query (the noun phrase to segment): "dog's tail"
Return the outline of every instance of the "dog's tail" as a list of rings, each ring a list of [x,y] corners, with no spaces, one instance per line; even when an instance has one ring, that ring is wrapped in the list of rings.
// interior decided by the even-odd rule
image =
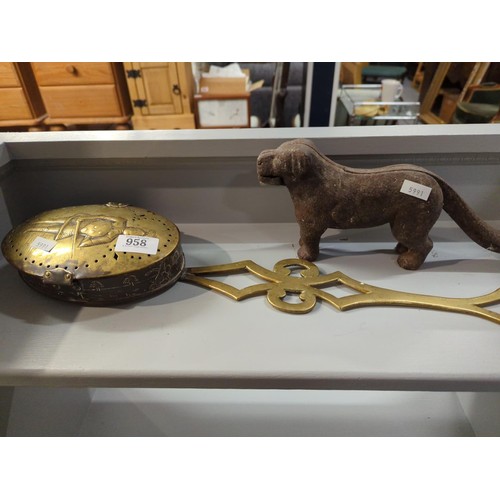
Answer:
[[[481,219],[473,209],[459,196],[457,192],[440,177],[431,173],[439,184],[442,190],[444,199],[443,208],[452,218],[463,231],[475,242],[481,246],[491,251],[500,253],[500,231],[494,228]]]

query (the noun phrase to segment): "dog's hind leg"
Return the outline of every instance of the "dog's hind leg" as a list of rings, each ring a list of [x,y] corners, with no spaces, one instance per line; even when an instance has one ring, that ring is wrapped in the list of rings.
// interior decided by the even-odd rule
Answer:
[[[395,248],[395,252],[399,254],[401,254],[407,251],[408,249],[406,246],[399,242],[398,242]]]
[[[427,237],[424,243],[417,248],[409,248],[405,251],[400,254],[397,260],[399,266],[405,269],[410,270],[418,270],[425,260],[428,254],[431,250],[433,246],[433,243],[431,239]]]
[[[416,270],[420,267],[433,247],[433,243],[428,234],[434,223],[434,220],[429,220],[424,223],[420,222],[418,225],[410,224],[404,219],[396,219],[391,225],[391,230],[398,243],[395,250],[399,255],[397,261],[400,267],[410,270]]]

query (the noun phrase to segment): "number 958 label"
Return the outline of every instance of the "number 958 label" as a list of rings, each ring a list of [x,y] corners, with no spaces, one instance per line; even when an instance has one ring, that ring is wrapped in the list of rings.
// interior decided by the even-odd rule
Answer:
[[[154,237],[141,236],[131,235],[119,235],[115,247],[116,251],[140,253],[154,255],[156,254],[158,249],[159,239]]]

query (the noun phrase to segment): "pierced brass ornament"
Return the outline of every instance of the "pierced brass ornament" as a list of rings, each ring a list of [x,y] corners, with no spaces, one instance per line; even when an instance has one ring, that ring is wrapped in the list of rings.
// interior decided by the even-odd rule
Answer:
[[[500,314],[483,307],[500,303],[500,289],[482,296],[466,298],[451,298],[403,292],[374,286],[356,280],[338,271],[322,276],[316,265],[301,259],[285,259],[276,263],[272,271],[261,266],[250,260],[246,260],[230,264],[188,268],[180,279],[221,293],[237,301],[261,295],[267,295],[268,302],[278,310],[289,313],[302,314],[310,312],[315,306],[318,298],[329,303],[340,311],[372,306],[393,306],[414,307],[469,314],[500,324]],[[251,285],[241,289],[220,281],[206,277],[246,272],[265,280],[262,284]],[[322,289],[322,287],[344,285],[358,293],[342,297],[338,297]],[[296,303],[286,302],[286,297],[294,294],[299,296],[300,302]],[[300,269],[299,276],[291,276],[294,269]]]

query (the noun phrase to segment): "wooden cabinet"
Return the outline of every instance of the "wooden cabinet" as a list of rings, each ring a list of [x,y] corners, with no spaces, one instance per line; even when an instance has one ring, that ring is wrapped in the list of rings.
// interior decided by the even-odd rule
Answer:
[[[194,86],[191,63],[173,62],[124,62],[129,92],[133,107],[133,114],[132,121],[134,129],[195,129],[195,123],[192,105],[193,90]]]
[[[28,127],[35,129],[42,122],[46,115],[46,112],[29,63],[22,63],[0,62],[0,127]]]
[[[119,128],[127,128],[132,113],[122,63],[96,62],[61,62],[39,63],[31,63],[48,115],[44,123],[55,126],[76,125],[115,125]]]

